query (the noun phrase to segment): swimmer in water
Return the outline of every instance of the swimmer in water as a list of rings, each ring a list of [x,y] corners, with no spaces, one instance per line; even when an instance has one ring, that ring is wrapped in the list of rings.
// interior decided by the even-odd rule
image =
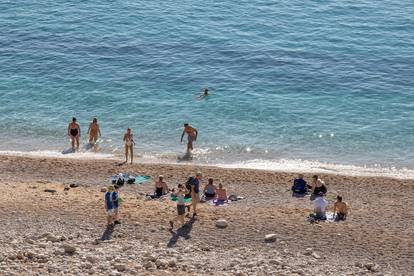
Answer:
[[[92,145],[96,143],[98,139],[98,135],[100,138],[101,134],[100,129],[97,119],[98,118],[93,118],[93,120],[89,127],[88,131],[89,137],[89,143]]]
[[[181,138],[181,144],[183,141],[184,135],[187,134],[188,138],[187,147],[187,151],[188,153],[192,151],[193,149],[193,141],[196,141],[197,139],[198,133],[197,129],[194,128],[187,123],[184,124],[184,129]]]
[[[80,127],[75,117],[73,117],[71,123],[69,123],[67,131],[68,131],[68,136],[70,136],[71,140],[72,148],[73,152],[75,149],[75,143],[76,145],[76,149],[79,150],[79,139],[81,134],[80,129]]]
[[[133,161],[133,147],[135,144],[134,139],[133,141],[133,136],[132,132],[130,128],[128,128],[126,133],[124,135],[123,140],[125,143],[125,163],[129,162],[128,161],[128,156],[130,152],[131,163],[132,165]]]
[[[207,86],[206,89],[205,87],[202,94],[198,96],[199,99],[203,99],[209,96],[209,91]]]

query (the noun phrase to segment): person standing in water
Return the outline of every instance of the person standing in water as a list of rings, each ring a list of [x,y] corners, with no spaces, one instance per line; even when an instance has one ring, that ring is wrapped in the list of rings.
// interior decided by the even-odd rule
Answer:
[[[193,149],[193,142],[197,140],[198,133],[197,129],[194,128],[187,123],[184,124],[184,129],[181,138],[181,144],[183,141],[184,136],[186,133],[188,137],[187,150],[188,153],[192,151]]]
[[[79,150],[79,140],[81,133],[79,123],[78,125],[77,120],[74,116],[71,123],[69,123],[67,131],[68,131],[68,135],[71,138],[72,150],[75,150],[75,143],[76,145],[76,149]]]
[[[124,135],[123,140],[125,143],[125,163],[127,163],[129,154],[130,154],[131,164],[133,163],[133,147],[135,144],[134,139],[133,141],[133,136],[132,132],[130,128],[128,128],[126,133]]]
[[[91,124],[90,123],[88,131],[89,137],[89,143],[92,145],[96,143],[98,139],[101,135],[100,128],[98,123],[97,118],[93,118],[93,120]]]

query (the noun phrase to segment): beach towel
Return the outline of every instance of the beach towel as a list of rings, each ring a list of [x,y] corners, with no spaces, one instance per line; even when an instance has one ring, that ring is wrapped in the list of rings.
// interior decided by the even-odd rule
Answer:
[[[171,200],[176,202],[178,199],[175,195],[171,195]],[[184,198],[184,202],[187,203],[191,203],[191,198]]]
[[[224,207],[228,206],[231,202],[229,199],[227,202],[222,200],[215,200],[217,199],[208,201],[208,205],[209,204],[213,206],[220,207]]]
[[[149,181],[151,177],[146,175],[138,175],[140,176],[136,176],[135,179],[135,184],[143,184],[148,181]]]

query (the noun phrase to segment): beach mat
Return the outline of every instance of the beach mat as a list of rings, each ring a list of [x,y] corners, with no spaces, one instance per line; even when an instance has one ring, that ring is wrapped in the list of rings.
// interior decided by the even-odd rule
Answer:
[[[178,199],[175,195],[171,195],[171,200],[176,202],[177,200],[178,202]],[[191,198],[184,198],[184,202],[187,203],[191,203]]]
[[[229,205],[231,201],[229,200],[228,202],[215,200],[210,200],[205,202],[209,203],[207,204],[217,207],[225,207]]]

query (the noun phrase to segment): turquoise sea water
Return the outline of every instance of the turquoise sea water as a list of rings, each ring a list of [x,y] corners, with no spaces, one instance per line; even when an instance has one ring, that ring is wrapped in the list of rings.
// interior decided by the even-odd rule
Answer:
[[[73,115],[77,117],[85,134],[91,117],[98,116],[103,134],[100,153],[121,154],[123,132],[130,126],[137,137],[137,154],[174,161],[177,153],[185,151],[179,142],[183,122],[189,122],[200,130],[196,154],[197,162],[226,164],[255,161],[270,164],[279,160],[311,160],[328,163],[389,168],[414,168],[414,1],[265,1],[261,0],[239,1],[59,1],[24,1],[0,1],[0,151],[41,151],[60,152],[69,146],[65,128]],[[211,95],[207,100],[197,101],[194,95],[205,86],[210,87]]]

